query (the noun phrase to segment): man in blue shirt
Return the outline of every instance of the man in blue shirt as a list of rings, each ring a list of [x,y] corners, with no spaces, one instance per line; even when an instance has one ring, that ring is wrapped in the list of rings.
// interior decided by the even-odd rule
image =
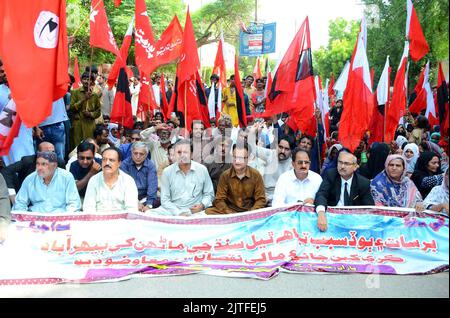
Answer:
[[[149,152],[145,143],[136,140],[131,147],[131,157],[124,160],[121,164],[120,169],[129,175],[134,179],[138,190],[139,208],[140,211],[144,212],[152,208],[156,207],[158,182],[156,168],[153,162],[147,158]]]
[[[24,181],[16,197],[15,204],[13,208],[14,211],[53,212],[76,212],[81,210],[81,203],[74,179],[71,173],[63,169],[57,167],[57,156],[55,152],[38,152],[36,162],[36,171],[29,175]]]
[[[84,198],[88,182],[91,178],[101,170],[101,160],[95,157],[95,144],[85,141],[77,147],[77,160],[73,162],[70,167],[70,171],[74,177],[76,183],[77,189],[81,198]]]

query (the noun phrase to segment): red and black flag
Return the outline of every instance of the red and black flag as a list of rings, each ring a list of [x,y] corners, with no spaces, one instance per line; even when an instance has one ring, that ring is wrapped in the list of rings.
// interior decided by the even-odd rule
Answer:
[[[132,113],[131,100],[131,96],[128,83],[128,78],[125,69],[121,67],[119,74],[116,92],[112,109],[110,116],[110,120],[111,122],[120,124],[128,128],[132,129],[134,124]]]
[[[309,21],[307,17],[303,23],[279,65],[275,73],[268,97],[271,102],[266,104],[265,116],[269,116],[280,113],[293,111],[300,116],[295,116],[296,125],[300,130],[305,131],[314,115],[314,103],[316,99],[315,92],[315,86],[313,72],[311,48],[309,25]]]
[[[235,84],[236,88],[235,92],[236,96],[236,104],[239,122],[240,127],[245,128],[247,125],[247,117],[243,92],[238,66],[238,59],[236,54],[235,57]]]
[[[437,89],[437,101],[439,120],[441,135],[442,138],[449,137],[449,95],[448,88],[442,68],[442,64],[439,62],[438,78]]]

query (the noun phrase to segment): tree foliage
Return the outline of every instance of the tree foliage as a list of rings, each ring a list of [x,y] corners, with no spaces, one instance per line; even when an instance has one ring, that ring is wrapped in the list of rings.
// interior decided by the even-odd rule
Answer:
[[[205,5],[197,11],[191,13],[197,40],[198,47],[218,40],[222,30],[226,41],[238,47],[239,22],[249,23],[254,4],[254,0],[216,0]],[[89,45],[89,14],[91,1],[85,0],[67,0],[68,32],[69,37],[76,32],[70,51],[71,60],[76,55],[81,65],[88,65],[90,61],[91,49]],[[184,27],[186,7],[182,0],[146,0],[147,10],[151,21],[154,34],[157,40],[175,15],[179,17],[180,22]],[[122,4],[118,8],[114,7],[114,1],[106,0],[104,4],[110,25],[118,46],[122,43],[123,37],[134,14],[135,0],[122,0]],[[99,64],[104,63],[114,63],[115,55],[101,49],[93,48],[93,63]],[[134,64],[134,45],[132,45],[127,60],[127,64]],[[162,68],[163,71],[173,72],[175,68],[174,64]]]
[[[406,0],[361,0],[365,6],[365,14],[368,26],[367,53],[370,67],[375,69],[374,80],[375,87],[383,69],[388,54],[390,56],[391,76],[391,84],[392,86],[404,47],[406,20]],[[410,84],[409,89],[413,89],[420,75],[421,70],[429,59],[431,68],[430,82],[435,84],[437,76],[437,62],[448,59],[449,37],[448,29],[449,25],[449,18],[448,14],[449,6],[448,0],[415,0],[413,3],[418,16],[426,39],[431,50],[423,59],[416,63],[410,60],[410,64],[408,76]],[[360,21],[347,21],[340,18],[330,22],[329,29],[330,38],[327,47],[320,47],[314,54],[315,71],[327,78],[332,71],[338,77],[346,61],[350,59],[354,48],[359,30]]]
[[[331,72],[334,72],[336,79],[345,65],[346,61],[350,59],[353,51],[357,35],[359,31],[359,23],[356,21],[348,21],[342,18],[338,18],[329,22],[329,41],[327,47],[321,46],[318,50],[313,53],[313,60],[315,73],[321,74],[325,78],[329,78]]]

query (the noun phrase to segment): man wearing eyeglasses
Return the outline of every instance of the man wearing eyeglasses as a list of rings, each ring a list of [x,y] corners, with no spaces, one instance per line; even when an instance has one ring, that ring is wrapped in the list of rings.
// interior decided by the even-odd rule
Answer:
[[[338,159],[337,168],[329,169],[324,176],[324,179],[316,195],[314,204],[318,215],[318,228],[322,231],[327,231],[327,223],[326,210],[328,206],[357,206],[374,205],[374,201],[371,195],[370,188],[370,181],[366,178],[355,173],[358,168],[357,159],[348,149],[344,148],[339,152]]]
[[[76,183],[77,189],[81,198],[84,198],[88,182],[95,175],[101,170],[101,160],[95,157],[95,145],[87,141],[83,141],[77,148],[77,160],[73,162],[70,166],[70,171],[74,177]]]
[[[216,196],[212,207],[206,210],[206,214],[227,214],[243,212],[259,209],[265,207],[266,203],[266,198],[263,178],[257,170],[248,166],[248,162],[249,150],[247,144],[239,145],[235,144],[233,147],[233,162],[231,168],[223,172],[219,180]]]
[[[277,207],[286,204],[297,202],[302,202],[306,204],[314,204],[315,196],[322,182],[321,176],[313,171],[310,170],[311,162],[311,156],[309,152],[301,148],[296,148],[292,153],[292,169],[282,174],[278,180],[275,187],[272,205],[273,207]]]

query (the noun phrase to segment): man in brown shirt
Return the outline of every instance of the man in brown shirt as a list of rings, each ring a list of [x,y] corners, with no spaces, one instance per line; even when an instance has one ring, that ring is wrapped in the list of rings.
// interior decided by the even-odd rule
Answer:
[[[231,168],[223,172],[220,178],[215,199],[213,203],[213,207],[207,209],[205,214],[228,214],[253,210],[265,207],[266,203],[265,189],[263,179],[258,171],[248,166],[248,146],[238,147],[234,144],[233,149],[233,162]]]

